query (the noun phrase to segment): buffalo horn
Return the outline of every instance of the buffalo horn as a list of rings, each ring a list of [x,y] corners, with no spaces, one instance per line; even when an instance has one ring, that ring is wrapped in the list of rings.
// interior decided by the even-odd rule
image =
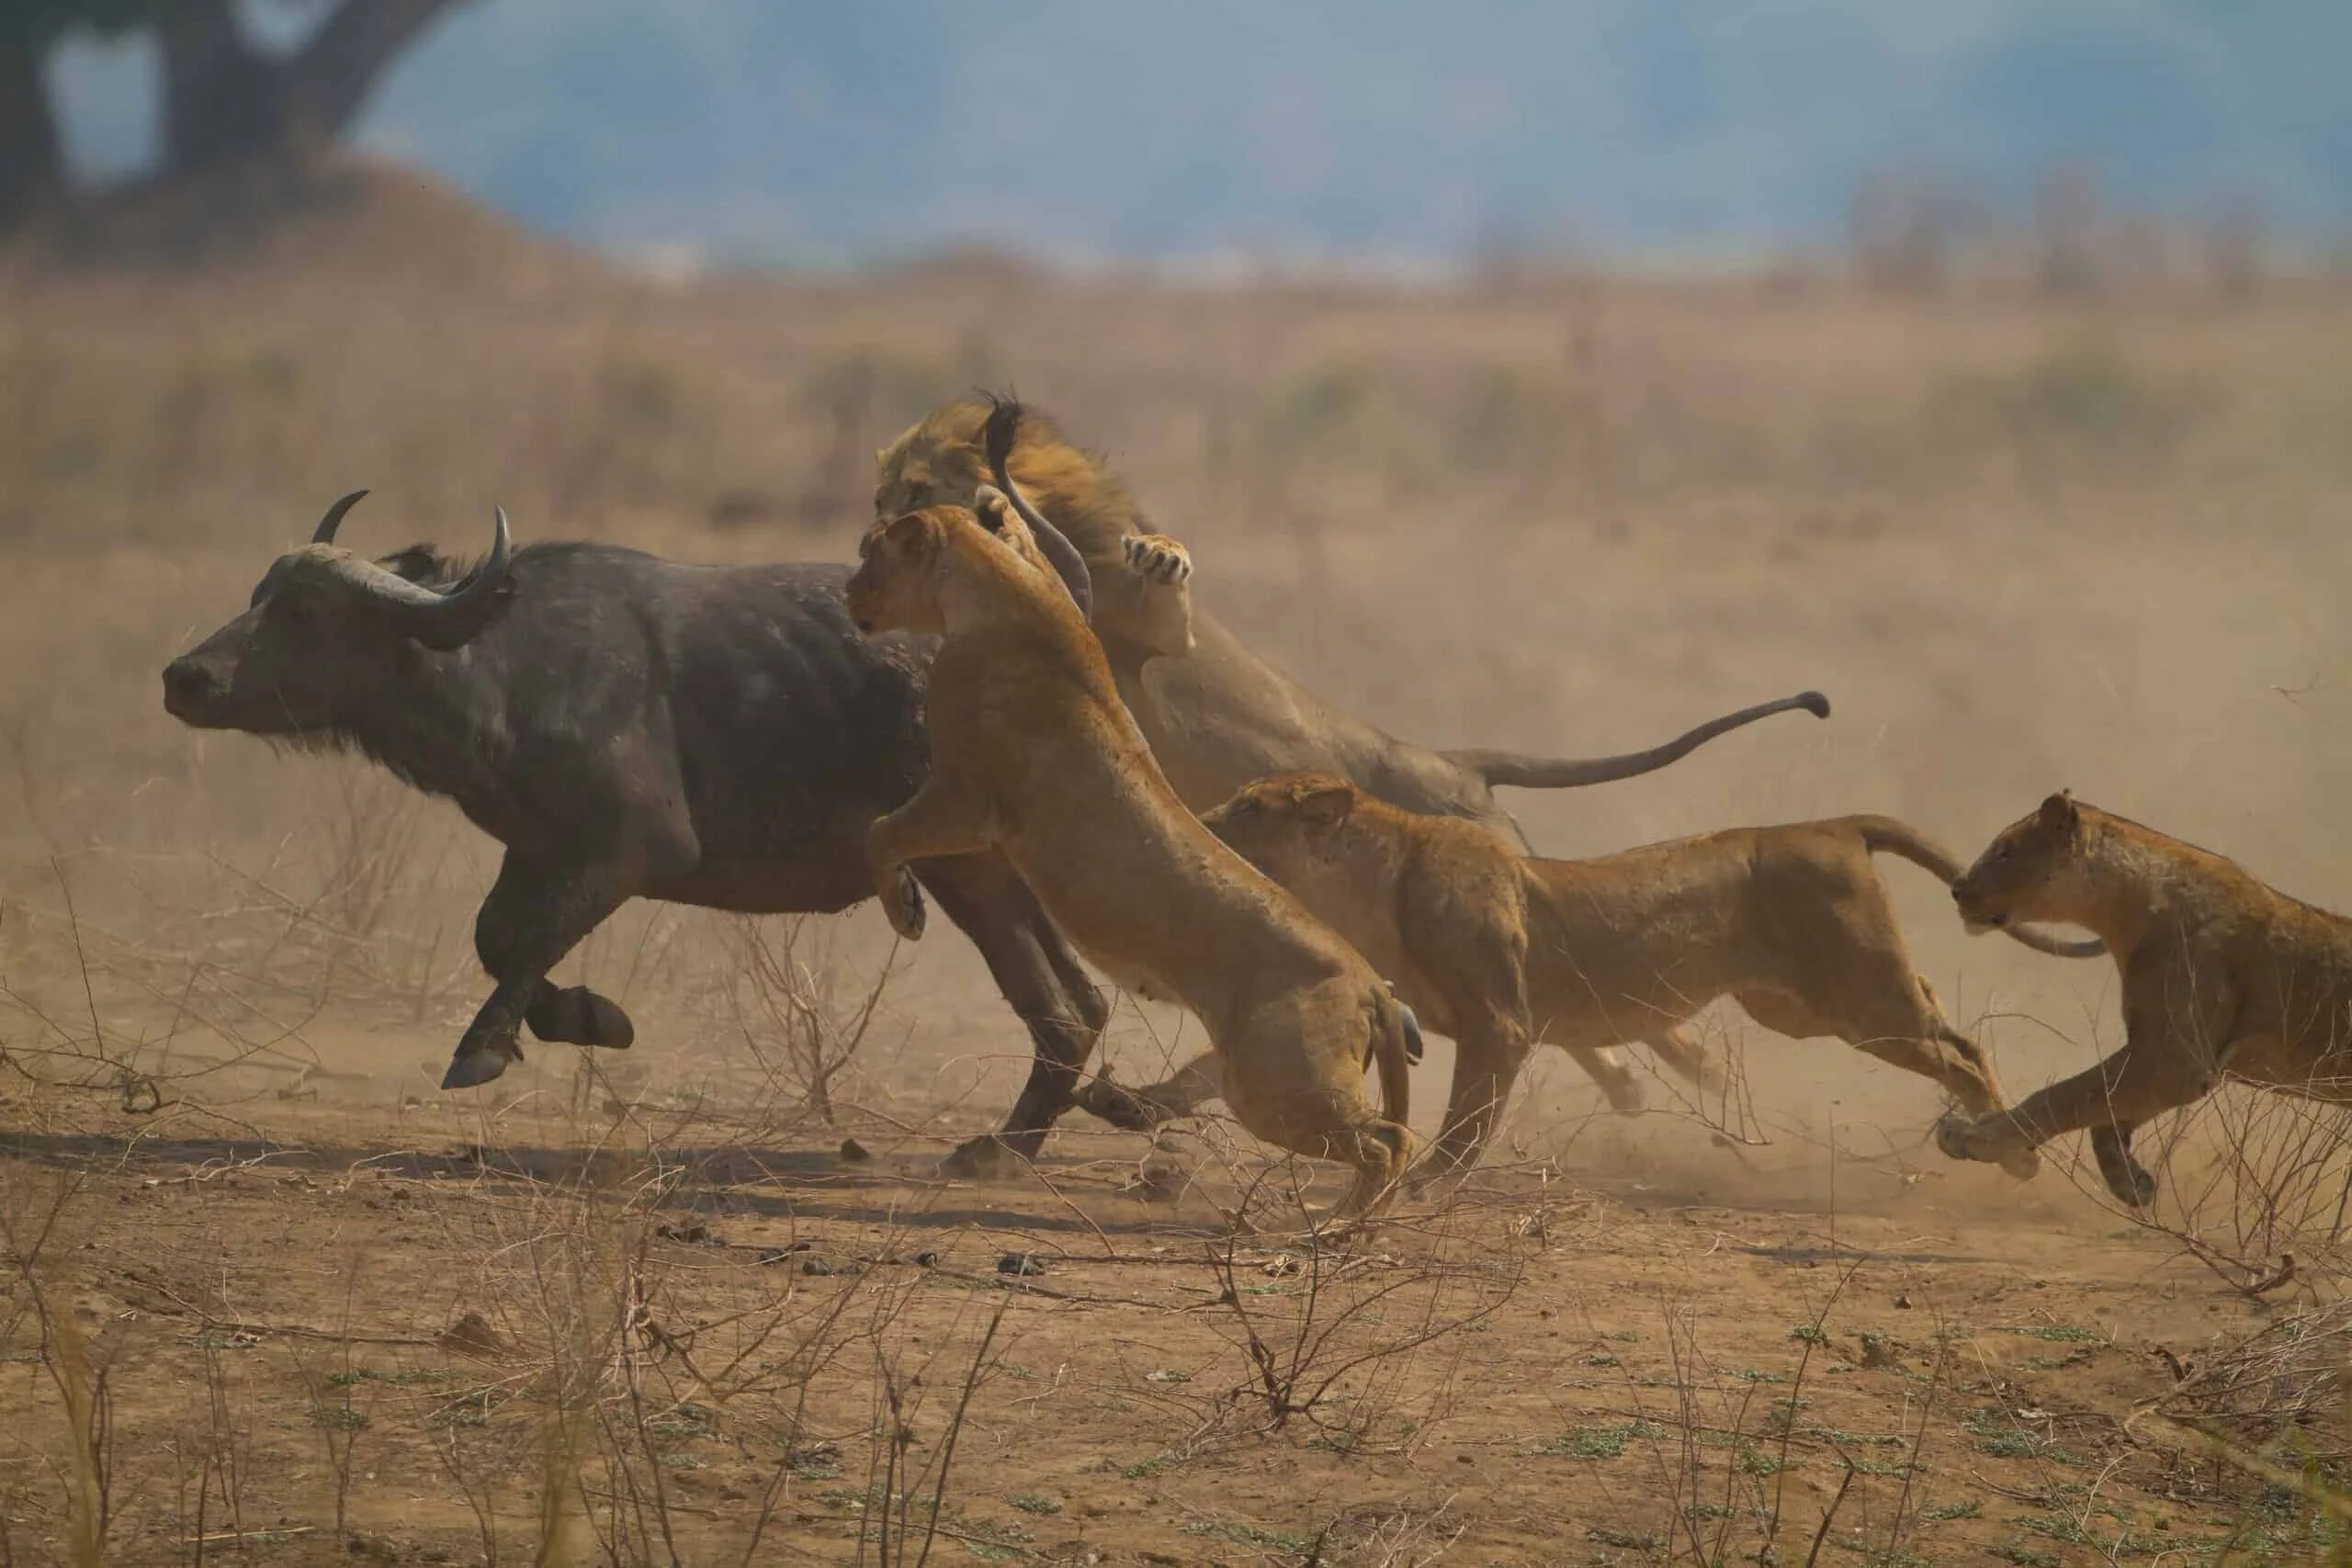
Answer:
[[[347,513],[370,491],[363,488],[342,497],[329,508],[315,529],[311,542],[315,545],[330,545],[334,543],[337,529]]]
[[[494,540],[489,556],[465,581],[445,592],[413,582],[373,562],[354,556],[336,562],[336,572],[371,597],[402,612],[408,634],[432,647],[445,650],[460,646],[486,624],[486,612],[499,596],[506,579],[511,549],[510,529],[503,506],[494,510]]]

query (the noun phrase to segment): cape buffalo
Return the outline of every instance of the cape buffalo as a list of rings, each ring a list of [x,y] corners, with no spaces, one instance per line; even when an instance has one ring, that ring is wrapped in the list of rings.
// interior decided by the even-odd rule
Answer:
[[[373,561],[334,544],[335,530],[364,491],[336,502],[306,546],[278,558],[254,590],[249,608],[163,671],[166,710],[186,723],[368,756],[419,789],[449,798],[506,852],[476,922],[476,951],[496,985],[455,1049],[443,1087],[481,1085],[520,1058],[519,1026],[545,1041],[625,1048],[634,1038],[629,1019],[606,997],[545,978],[562,956],[631,896],[745,912],[836,912],[873,896],[864,850],[868,825],[910,797],[929,766],[922,716],[928,644],[902,637],[867,640],[852,628],[842,598],[850,567],[823,564],[719,567],[673,563],[629,548],[570,541],[513,548],[502,509],[489,556],[468,570],[424,545]],[[1007,1147],[1030,1158],[1062,1109],[1108,1015],[1101,995],[1006,863],[989,854],[921,863],[916,874],[944,911],[975,943],[1035,1043],[1034,1069],[1002,1134]]]

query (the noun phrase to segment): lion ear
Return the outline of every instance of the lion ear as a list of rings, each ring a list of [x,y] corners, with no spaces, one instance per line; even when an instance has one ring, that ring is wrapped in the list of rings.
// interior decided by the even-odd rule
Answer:
[[[884,537],[897,551],[918,559],[928,559],[937,555],[941,542],[940,530],[931,517],[922,513],[910,513],[898,518],[884,528]]]
[[[1335,827],[1345,821],[1352,812],[1356,793],[1352,785],[1340,783],[1315,786],[1301,793],[1296,798],[1301,813],[1309,822],[1325,827]]]
[[[874,449],[873,457],[877,471],[887,469],[890,462],[891,449],[888,445]]]
[[[2080,820],[2079,810],[2069,791],[2063,790],[2047,797],[2041,805],[2038,814],[2039,822],[2045,828],[2057,832],[2071,834],[2078,828]]]

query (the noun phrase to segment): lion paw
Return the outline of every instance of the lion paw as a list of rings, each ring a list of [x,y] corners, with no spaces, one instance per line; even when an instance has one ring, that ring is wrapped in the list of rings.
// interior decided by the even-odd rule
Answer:
[[[1958,1161],[1973,1161],[1982,1157],[1971,1149],[1969,1134],[1974,1121],[1962,1111],[1954,1111],[1944,1115],[1935,1123],[1934,1135],[1938,1148],[1946,1157]]]
[[[927,921],[925,901],[911,870],[901,864],[886,883],[880,894],[882,907],[892,929],[902,939],[910,942],[921,940]]]
[[[1125,563],[1128,569],[1149,581],[1171,586],[1186,581],[1193,573],[1193,564],[1187,548],[1176,539],[1158,535],[1128,536],[1123,542]]]

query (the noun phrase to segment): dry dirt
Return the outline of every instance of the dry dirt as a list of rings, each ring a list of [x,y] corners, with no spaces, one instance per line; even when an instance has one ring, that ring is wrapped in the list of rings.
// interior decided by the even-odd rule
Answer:
[[[1300,1235],[1294,1179],[1328,1202],[1336,1173],[1291,1170],[1214,1122],[1198,1133],[1202,1180],[1171,1204],[1126,1191],[1149,1145],[1073,1119],[1035,1174],[987,1187],[934,1180],[936,1155],[1010,1104],[1026,1040],[952,931],[895,954],[873,910],[797,927],[632,906],[563,967],[625,999],[640,1029],[627,1056],[541,1046],[492,1094],[440,1095],[437,1067],[483,991],[467,935],[490,855],[452,813],[357,765],[180,729],[160,711],[158,667],[224,617],[334,494],[375,486],[348,536],[470,544],[500,500],[523,537],[617,537],[688,558],[844,558],[862,513],[865,452],[940,396],[1008,381],[1116,456],[1165,528],[1193,545],[1201,599],[1331,696],[1419,740],[1594,751],[1647,743],[1721,708],[1818,685],[1836,716],[1773,719],[1645,781],[1510,803],[1547,853],[1590,852],[1713,827],[1879,809],[1909,818],[1966,854],[2057,786],[2234,856],[2301,897],[2352,908],[2350,602],[2352,294],[2320,281],[2255,299],[1866,299],[1826,279],[1694,285],[1576,277],[1501,295],[1046,277],[980,264],[869,277],[651,287],[501,236],[431,192],[361,193],[277,245],[195,276],[0,257],[0,1562],[64,1561],[104,1491],[106,1562],[1034,1562],[2042,1563],[2317,1561],[2336,1536],[2289,1483],[2306,1458],[2333,1478],[2340,1425],[2233,1425],[2233,1458],[2166,1419],[2249,1334],[2292,1322],[2336,1368],[2341,1128],[2238,1095],[2162,1133],[2156,1224],[2117,1213],[2067,1145],[2030,1186],[1934,1154],[1935,1089],[1840,1048],[1715,1020],[1747,1088],[1730,1106],[1614,1121],[1562,1060],[1541,1064],[1488,1169],[1365,1235]],[[2020,1094],[2113,1048],[2112,972],[1963,937],[1929,878],[1883,866],[1923,971]],[[1185,1050],[1181,1020],[1122,1006],[1108,1052],[1130,1078]],[[816,1116],[794,1040],[836,1047],[887,961],[875,1019]],[[1415,1100],[1428,1132],[1451,1056],[1434,1042]]]

